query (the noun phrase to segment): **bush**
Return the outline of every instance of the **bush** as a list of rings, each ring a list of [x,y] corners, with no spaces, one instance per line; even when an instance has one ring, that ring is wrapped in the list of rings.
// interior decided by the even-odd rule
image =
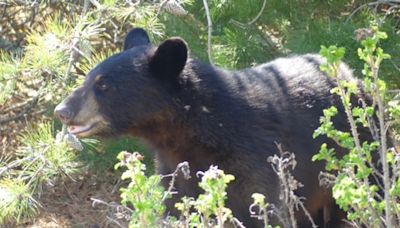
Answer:
[[[398,174],[400,157],[396,147],[390,147],[396,129],[393,129],[391,123],[398,121],[398,112],[400,106],[388,96],[386,83],[379,78],[380,74],[379,69],[382,61],[391,57],[378,46],[379,42],[387,38],[386,33],[379,31],[375,24],[369,28],[358,31],[365,33],[361,41],[363,48],[358,49],[359,58],[365,62],[362,72],[365,76],[362,90],[368,93],[368,98],[372,101],[364,100],[360,101],[361,105],[351,103],[351,96],[361,93],[356,82],[342,81],[336,77],[338,66],[344,55],[344,48],[339,48],[332,46],[328,48],[322,47],[321,54],[327,58],[327,64],[321,68],[337,81],[338,87],[331,92],[341,97],[350,126],[351,132],[344,132],[336,129],[331,119],[338,113],[336,107],[332,107],[324,111],[324,115],[321,119],[321,126],[315,131],[314,138],[324,134],[341,146],[348,149],[349,153],[340,158],[336,156],[334,149],[329,149],[326,144],[322,145],[320,153],[314,156],[313,160],[327,160],[326,169],[335,173],[321,175],[325,182],[330,182],[333,186],[333,195],[337,203],[347,214],[349,220],[356,227],[368,226],[375,227],[396,227],[400,225],[398,220],[400,204],[398,191],[400,184]],[[359,136],[360,128],[369,128],[373,141],[361,141]]]

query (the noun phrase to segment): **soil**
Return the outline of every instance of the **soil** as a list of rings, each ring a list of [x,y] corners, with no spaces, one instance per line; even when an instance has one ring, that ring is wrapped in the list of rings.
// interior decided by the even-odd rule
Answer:
[[[116,216],[109,207],[98,203],[94,204],[92,199],[98,199],[108,203],[115,202],[120,202],[119,193],[119,183],[118,185],[119,176],[112,173],[106,173],[102,175],[95,175],[87,173],[81,180],[70,180],[64,183],[57,184],[57,187],[48,187],[43,193],[39,200],[41,205],[40,212],[34,221],[28,221],[19,225],[8,224],[5,228],[23,227],[30,228],[59,228],[63,227],[86,228],[121,227],[125,227],[127,223],[123,224],[119,219],[120,226],[110,220]]]

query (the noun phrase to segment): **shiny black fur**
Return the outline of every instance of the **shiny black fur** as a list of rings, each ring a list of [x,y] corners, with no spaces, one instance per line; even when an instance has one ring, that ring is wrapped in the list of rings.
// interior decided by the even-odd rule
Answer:
[[[233,210],[234,215],[248,227],[261,227],[261,223],[250,217],[248,206],[252,203],[251,194],[257,192],[265,194],[269,202],[281,207],[279,197],[280,185],[276,175],[267,161],[268,157],[278,153],[276,143],[281,144],[284,149],[294,153],[298,164],[293,174],[305,186],[296,192],[307,199],[305,205],[319,226],[334,224],[340,220],[342,216],[334,205],[329,190],[319,186],[318,175],[325,165],[323,163],[311,161],[311,157],[318,152],[324,138],[313,139],[312,134],[317,127],[323,110],[333,105],[339,107],[339,115],[335,120],[338,127],[343,129],[348,128],[340,100],[329,92],[336,84],[322,72],[319,67],[324,60],[319,55],[305,55],[279,59],[259,66],[238,71],[231,71],[219,68],[188,57],[187,43],[177,37],[165,41],[157,47],[152,47],[144,30],[138,29],[132,31],[127,37],[124,51],[105,60],[90,72],[83,86],[65,102],[67,108],[76,113],[85,108],[78,105],[80,100],[85,98],[79,93],[94,93],[99,112],[109,124],[99,135],[114,135],[129,134],[142,138],[157,149],[156,160],[159,174],[170,174],[179,162],[188,161],[192,171],[192,179],[188,181],[179,176],[175,185],[179,194],[167,203],[170,213],[176,214],[173,204],[182,195],[195,196],[201,192],[197,185],[196,172],[207,170],[210,165],[217,165],[227,173],[233,174],[236,179],[228,188],[229,199],[226,205]],[[352,73],[343,63],[339,70],[339,78],[353,80]],[[297,218],[301,227],[311,227],[304,214],[299,211]],[[271,220],[273,224],[280,224],[276,218]],[[325,221],[322,215],[325,209]]]

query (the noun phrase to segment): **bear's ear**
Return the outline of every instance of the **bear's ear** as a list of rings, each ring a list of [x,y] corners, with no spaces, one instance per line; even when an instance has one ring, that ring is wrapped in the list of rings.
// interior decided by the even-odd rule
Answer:
[[[185,41],[180,38],[170,38],[162,43],[157,49],[153,55],[150,60],[150,70],[156,75],[161,78],[165,80],[169,80],[169,81],[173,80],[177,82],[179,74],[180,74],[186,64],[187,59],[188,55],[188,49]]]
[[[135,28],[131,30],[127,35],[124,42],[124,51],[126,50],[137,46],[148,45],[150,44],[150,40],[148,35],[146,31],[144,29],[140,28]]]

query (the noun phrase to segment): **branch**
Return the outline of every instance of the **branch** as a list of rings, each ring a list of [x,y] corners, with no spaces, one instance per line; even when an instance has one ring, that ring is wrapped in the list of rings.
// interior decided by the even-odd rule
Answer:
[[[375,99],[377,100],[377,107],[378,105],[377,115],[379,123],[380,139],[380,144],[381,160],[383,169],[384,179],[384,187],[385,209],[385,223],[388,228],[394,227],[392,221],[393,217],[392,208],[391,210],[392,197],[390,193],[390,186],[391,188],[390,181],[389,166],[387,160],[387,128],[385,122],[385,107],[384,103],[379,86],[376,86],[374,93],[376,95]],[[375,67],[371,62],[371,69],[373,73],[374,81],[375,85],[378,85],[378,72],[379,68]]]
[[[12,112],[12,111],[23,107],[30,103],[29,99],[28,101],[24,101],[20,103],[14,104],[16,105],[11,104],[10,106],[6,107],[4,107],[4,109],[0,111],[0,113],[7,113]],[[1,83],[1,79],[0,81]]]
[[[207,2],[207,0],[203,0],[203,2],[205,9],[207,18],[208,28],[208,46],[207,44],[208,50],[208,56],[210,64],[213,64],[212,55],[212,44],[211,40],[212,34],[212,23],[209,8]]]
[[[96,0],[90,0],[90,1],[96,8],[101,9],[102,7],[102,5]]]
[[[161,178],[172,177],[167,190],[164,196],[163,197],[162,202],[164,202],[167,197],[171,194],[174,194],[174,192],[172,191],[174,187],[176,177],[177,177],[179,171],[181,171],[183,174],[185,179],[189,179],[190,178],[189,163],[186,161],[185,161],[178,164],[174,172],[170,174],[164,175]]]
[[[23,110],[14,116],[5,118],[4,119],[0,119],[0,124],[3,124],[12,121],[17,120],[24,116],[27,113],[36,105],[39,100],[39,98],[41,94],[35,96],[28,104]]]
[[[14,168],[19,166],[25,162],[35,158],[33,156],[29,156],[27,157],[26,157],[12,161],[11,163],[7,164],[3,167],[0,168],[0,178],[2,177],[3,173],[4,173]]]
[[[70,78],[70,76],[72,69],[72,68],[75,63],[77,59],[77,53],[78,53],[74,47],[79,43],[79,37],[74,37],[72,41],[71,54],[70,52],[69,60],[66,73],[65,74],[64,79],[67,83],[67,85]]]
[[[346,20],[345,23],[348,23],[357,12],[368,6],[377,6],[381,4],[389,4],[391,5],[400,4],[400,0],[378,0],[378,1],[367,3],[364,4],[355,9],[349,16]]]
[[[256,22],[261,16],[266,6],[266,4],[267,0],[264,0],[263,3],[263,4],[260,10],[256,16],[256,17],[249,21],[250,22],[244,23],[240,22],[233,19],[230,20],[230,22],[231,22],[238,25],[242,27],[245,27],[246,25],[250,25]]]
[[[285,215],[282,222],[289,227],[297,227],[297,222],[295,218],[295,207],[298,211],[299,205],[311,223],[311,227],[315,228],[317,227],[308,211],[307,210],[304,205],[304,197],[300,197],[295,194],[295,191],[299,188],[303,186],[300,182],[295,179],[290,171],[295,169],[296,164],[295,155],[292,153],[283,150],[281,144],[276,143],[277,148],[281,156],[276,155],[268,157],[268,162],[270,163],[273,170],[277,175],[279,180],[280,188],[280,199],[286,207],[287,211],[282,211]],[[279,213],[277,210],[277,214]]]

